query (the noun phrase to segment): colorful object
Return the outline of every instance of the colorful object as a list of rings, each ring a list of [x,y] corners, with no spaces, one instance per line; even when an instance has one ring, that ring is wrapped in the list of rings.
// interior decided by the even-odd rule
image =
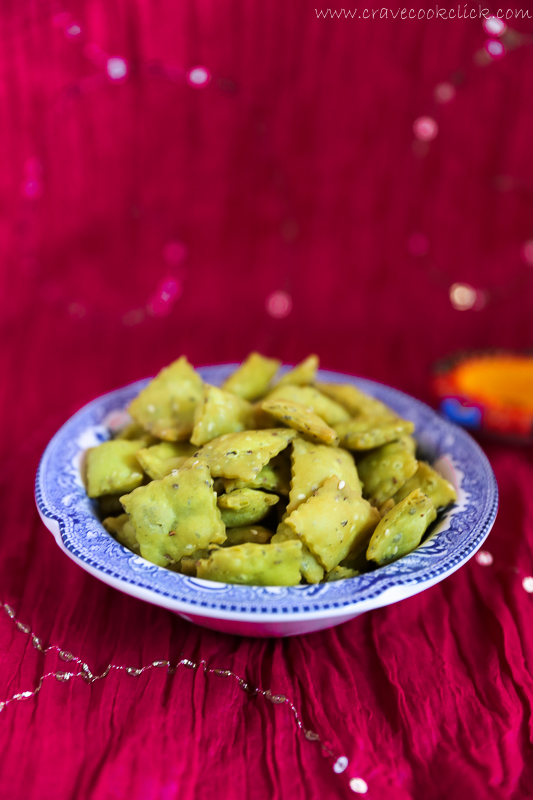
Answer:
[[[397,413],[414,421],[422,456],[431,461],[444,476],[457,484],[458,502],[445,513],[430,539],[408,556],[385,567],[350,580],[279,588],[217,584],[193,579],[140,559],[112,539],[98,519],[95,508],[72,464],[78,463],[85,448],[99,442],[108,435],[107,419],[129,403],[148,382],[141,381],[102,396],[83,408],[62,427],[47,447],[38,470],[36,485],[37,505],[44,523],[52,532],[59,546],[82,567],[105,582],[130,595],[169,609],[196,623],[216,630],[250,636],[288,636],[331,627],[367,611],[411,596],[436,583],[465,563],[479,548],[491,529],[496,514],[497,486],[490,465],[479,447],[464,431],[449,424],[427,406],[403,393],[384,385],[331,372],[319,371],[322,381],[349,381],[362,390],[374,395]],[[201,379],[213,384],[221,384],[234,368],[234,364],[200,368]],[[131,496],[146,493],[153,484],[149,484]]]
[[[434,389],[441,400],[439,409],[450,420],[464,427],[502,436],[513,437],[529,441],[533,435],[533,355],[501,351],[491,352],[482,351],[457,356],[438,365],[433,383]]]

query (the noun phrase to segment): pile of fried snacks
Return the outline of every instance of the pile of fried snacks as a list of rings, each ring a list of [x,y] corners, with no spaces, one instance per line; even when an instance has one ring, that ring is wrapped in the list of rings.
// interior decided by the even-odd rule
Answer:
[[[397,416],[389,407],[350,384],[320,382],[317,378],[318,358],[313,354],[276,381],[280,361],[252,353],[220,387],[206,384],[184,356],[161,371],[131,403],[128,410],[133,421],[107,441],[87,451],[85,479],[89,498],[96,498],[105,529],[130,550],[153,563],[187,575],[209,580],[250,585],[292,585],[350,578],[400,558],[416,548],[439,511],[457,500],[454,488],[427,463],[417,460],[413,423]]]

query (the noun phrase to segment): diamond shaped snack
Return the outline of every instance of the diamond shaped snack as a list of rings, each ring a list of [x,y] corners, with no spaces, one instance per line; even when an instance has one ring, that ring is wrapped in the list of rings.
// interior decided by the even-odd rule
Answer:
[[[281,364],[280,360],[266,358],[254,351],[248,357],[224,383],[221,389],[232,393],[246,400],[253,401],[264,395],[268,389],[270,382],[278,370]]]
[[[108,495],[128,493],[142,484],[144,477],[143,471],[136,457],[136,452],[145,445],[145,440],[109,440],[87,451],[86,462],[87,490],[88,496],[92,498]]]
[[[349,420],[351,415],[340,405],[323,394],[315,388],[310,386],[297,386],[289,384],[283,384],[275,387],[268,395],[265,399],[268,401],[281,399],[301,404],[319,416],[329,425],[333,425],[340,422]],[[264,402],[261,407],[264,409]]]
[[[379,514],[369,503],[336,476],[324,480],[322,485],[310,498],[287,517],[283,522],[302,540],[328,573],[346,557],[359,537],[365,536],[374,513]]]
[[[150,447],[142,449],[136,452],[136,457],[146,473],[154,480],[158,480],[169,474],[174,470],[179,469],[185,462],[196,450],[196,446],[186,442],[161,442]]]
[[[340,445],[351,450],[369,450],[400,438],[401,436],[411,434],[414,430],[414,424],[408,420],[404,420],[398,417],[385,417],[363,414],[347,422],[340,423],[334,427],[339,437]]]
[[[236,489],[249,488],[260,489],[277,493],[283,495],[288,495],[290,490],[291,470],[290,463],[285,453],[281,453],[270,460],[261,470],[256,476],[249,481],[221,478],[226,492],[229,493]]]
[[[134,529],[127,514],[124,513],[117,517],[109,517],[103,520],[103,527],[118,541],[124,546],[136,554],[140,555],[140,549]]]
[[[291,370],[283,375],[278,382],[277,386],[289,384],[297,386],[306,385],[310,384],[314,382],[319,364],[319,359],[317,355],[310,355]]]
[[[251,542],[262,544],[266,544],[270,542],[273,535],[272,531],[259,525],[254,525],[250,526],[244,526],[236,528],[230,528],[226,530],[227,538],[222,547],[228,547]]]
[[[327,425],[323,419],[312,411],[299,403],[281,398],[262,402],[262,408],[276,419],[313,440],[335,445],[338,443],[338,436],[334,430]]]
[[[384,516],[378,524],[371,538],[367,552],[367,559],[375,561],[379,566],[386,564],[398,559],[414,550],[420,544],[422,537],[429,526],[436,518],[436,512],[433,502],[419,489],[415,489]]]
[[[358,463],[358,471],[364,486],[364,496],[375,506],[379,507],[395,494],[417,470],[418,463],[413,454],[410,437],[401,437],[396,441],[383,445],[364,456]]]
[[[162,567],[177,564],[183,556],[187,556],[211,544],[220,544],[226,540],[225,527],[219,510],[211,476],[205,463],[199,462],[193,466],[180,468],[175,474],[171,474],[158,481],[154,481],[121,498],[121,502],[129,516],[139,543],[142,557]]]
[[[288,541],[277,544],[268,544],[246,543],[232,547],[213,550],[208,559],[201,559],[197,565],[197,578],[229,583],[274,586],[287,586],[299,584],[300,578],[301,543],[297,541]]]
[[[279,496],[252,489],[237,489],[229,494],[222,494],[218,499],[218,507],[221,511],[222,519],[225,525],[233,528],[251,525],[262,520],[268,513],[271,507],[279,502]]]
[[[325,479],[337,475],[339,480],[343,480],[354,490],[361,494],[361,485],[353,457],[349,452],[341,448],[311,443],[300,438],[293,440],[291,458],[292,466],[291,471],[292,475],[288,506],[286,511],[288,515],[311,496],[322,484]]]
[[[424,462],[419,462],[417,471],[414,474],[396,493],[394,497],[395,502],[398,503],[414,490],[419,489],[428,496],[437,510],[457,501],[457,494],[452,484],[445,479],[428,464]]]
[[[289,442],[298,435],[295,430],[284,428],[275,428],[256,431],[246,431],[223,435],[205,445],[190,459],[191,464],[198,459],[206,462],[213,477],[221,477],[247,481],[253,480],[270,460],[287,447]]]
[[[203,382],[184,355],[169,366],[161,370],[158,374],[139,394],[130,404],[128,410],[132,417],[148,431],[159,438],[168,441],[188,440],[193,429],[194,421],[194,414],[197,404],[202,400],[203,390]]]
[[[360,414],[366,414],[374,416],[397,416],[386,404],[367,394],[351,384],[333,383],[317,382],[315,385],[322,393],[338,403],[348,411],[350,416],[356,417]]]
[[[205,385],[202,403],[197,405],[194,417],[194,427],[191,437],[191,442],[195,445],[202,445],[224,434],[241,431],[253,428],[254,414],[252,405],[247,401],[231,393],[210,385]]]
[[[309,584],[315,584],[320,582],[324,576],[324,569],[300,538],[293,530],[281,522],[278,526],[277,530],[271,540],[272,545],[291,540],[296,541],[300,541],[302,546],[300,571],[303,577]]]

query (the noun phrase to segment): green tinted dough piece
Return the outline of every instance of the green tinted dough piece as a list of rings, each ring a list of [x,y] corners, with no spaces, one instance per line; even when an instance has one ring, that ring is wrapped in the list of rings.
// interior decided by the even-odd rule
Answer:
[[[289,442],[297,435],[296,431],[285,428],[276,428],[257,431],[246,431],[224,435],[213,440],[205,445],[190,459],[191,463],[198,459],[204,461],[208,466],[213,477],[221,477],[246,481],[250,481],[256,478],[266,464],[288,446]]]
[[[325,574],[323,568],[302,540],[301,563],[300,567],[302,576],[309,584],[315,584],[320,582]],[[277,530],[271,540],[272,545],[287,541],[301,541],[297,535],[287,526],[282,521],[278,526]]]
[[[293,441],[291,458],[292,466],[292,475],[287,514],[289,514],[310,497],[321,485],[325,479],[337,475],[339,480],[343,480],[354,490],[361,494],[361,487],[356,466],[352,455],[344,449],[311,443],[299,438]]]
[[[208,558],[211,551],[209,548],[196,550],[191,556],[185,556],[180,559],[179,566],[179,572],[188,576],[195,577],[197,573],[197,562],[202,558]]]
[[[309,356],[297,365],[291,370],[283,375],[278,382],[276,386],[280,386],[288,384],[298,386],[307,385],[314,382],[319,364],[319,360],[318,356],[313,354]]]
[[[410,442],[408,437],[402,437],[396,441],[386,444],[366,455],[358,463],[358,471],[364,487],[364,496],[375,506],[380,506],[393,496],[417,470],[417,461],[413,454]]]
[[[113,535],[118,542],[140,556],[140,549],[134,529],[127,514],[124,513],[117,517],[109,517],[103,520],[103,525],[108,532]]]
[[[247,543],[233,547],[219,549],[212,551],[208,559],[199,560],[197,567],[197,578],[235,584],[276,586],[295,585],[300,582],[301,543],[297,541],[288,541],[277,544],[265,544]]]
[[[452,484],[445,479],[428,464],[424,462],[419,462],[417,471],[402,487],[394,496],[395,503],[398,503],[414,490],[419,489],[430,498],[436,509],[444,508],[457,500],[456,492]]]
[[[115,439],[120,439],[133,440],[140,439],[147,435],[147,431],[139,423],[132,421],[117,431],[113,437]]]
[[[194,414],[197,405],[203,398],[203,382],[184,355],[170,365],[162,370],[131,403],[128,409],[133,418],[151,433],[161,439],[168,441],[188,440],[193,430]]]
[[[336,475],[325,480],[322,485],[311,497],[288,516],[283,522],[307,545],[309,549],[327,571],[331,570],[345,558],[359,538],[367,535],[369,523],[374,514],[380,513]]]
[[[266,400],[285,400],[301,404],[323,419],[327,424],[332,426],[337,423],[344,421],[349,420],[350,416],[344,408],[333,400],[323,394],[315,388],[310,386],[297,386],[289,384],[283,384],[275,387],[267,396]]]
[[[361,413],[374,416],[398,416],[388,406],[375,398],[367,394],[351,384],[342,384],[317,382],[316,387],[324,394],[334,400],[346,409],[353,418]]]
[[[263,410],[273,416],[282,423],[312,439],[334,445],[338,444],[338,437],[335,431],[318,415],[308,408],[297,402],[279,398],[264,401],[262,405]]]
[[[109,440],[87,451],[86,461],[87,491],[89,497],[93,498],[105,495],[128,493],[140,485],[145,477],[135,454],[146,443],[142,440]]]
[[[236,489],[247,488],[261,489],[267,491],[271,491],[283,495],[288,495],[290,488],[291,471],[289,459],[284,452],[270,460],[251,481],[241,481],[234,479],[222,479],[226,493],[228,493]]]
[[[326,574],[325,579],[327,582],[350,578],[355,577],[360,574],[358,570],[356,570],[341,566],[336,566],[335,568]]]
[[[279,496],[272,494],[268,494],[264,492],[247,488],[233,491],[229,494],[224,494],[218,497],[218,506],[221,512],[223,522],[228,527],[238,527],[251,525],[263,519],[268,513],[271,507],[279,501]]]
[[[272,379],[282,363],[276,359],[269,359],[253,351],[241,365],[224,383],[222,387],[225,391],[230,392],[246,400],[253,401],[265,394]]]
[[[174,470],[179,469],[185,462],[196,450],[196,446],[186,442],[163,442],[137,451],[136,456],[140,464],[152,480],[159,480],[169,474]]]
[[[227,538],[223,545],[225,547],[243,544],[249,542],[253,542],[261,544],[269,543],[273,535],[273,531],[258,525],[253,525],[234,528],[226,529]]]
[[[224,391],[214,386],[206,385],[204,389],[203,402],[197,406],[194,419],[194,427],[191,437],[191,442],[196,445],[202,445],[224,434],[241,431],[252,428],[254,421],[254,414],[252,405],[247,401],[229,392]]]
[[[119,499],[122,494],[117,494],[113,495],[106,495],[99,497],[97,501],[98,505],[99,515],[102,519],[112,516],[117,516],[125,512]]]
[[[334,427],[339,436],[341,446],[354,450],[369,450],[400,438],[401,436],[411,434],[414,430],[414,423],[397,417],[393,418],[362,414],[347,422],[343,422],[336,425]]]
[[[428,527],[436,519],[436,510],[431,500],[419,489],[415,489],[386,514],[376,527],[369,544],[367,552],[367,559],[374,561],[380,566],[398,559],[414,550],[420,543],[421,539]]]
[[[177,472],[140,488],[120,499],[135,530],[143,558],[161,566],[176,564],[184,556],[190,555],[212,543],[221,544],[225,539],[225,528],[218,508],[216,495],[213,489],[213,481],[205,464],[199,463],[194,466],[180,468]]]

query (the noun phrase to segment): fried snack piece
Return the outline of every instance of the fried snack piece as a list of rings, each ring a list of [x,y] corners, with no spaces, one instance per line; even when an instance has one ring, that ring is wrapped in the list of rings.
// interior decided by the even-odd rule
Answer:
[[[364,495],[374,506],[379,507],[395,494],[398,489],[404,485],[406,481],[414,475],[417,470],[418,463],[412,452],[410,437],[401,437],[397,441],[386,444],[366,455],[358,463],[358,471],[364,485]]]
[[[358,539],[366,536],[374,513],[380,516],[376,510],[344,481],[340,481],[337,475],[325,480],[322,485],[310,498],[287,517],[284,522],[308,547],[327,572],[344,560]]]
[[[149,476],[152,480],[159,480],[169,474],[174,470],[179,469],[185,462],[195,451],[196,447],[187,442],[160,442],[160,443],[137,451],[136,456],[143,469]]]
[[[309,437],[314,440],[334,445],[338,444],[338,437],[335,431],[326,424],[323,418],[299,403],[282,399],[276,399],[272,400],[267,400],[262,403],[263,410],[270,414],[283,423]]]
[[[445,479],[428,464],[424,462],[419,462],[417,472],[395,493],[394,498],[395,502],[398,503],[414,490],[419,489],[428,496],[437,510],[445,507],[457,500],[457,494],[452,484]]]
[[[344,579],[351,578],[355,577],[360,574],[358,570],[356,570],[341,566],[338,566],[326,574],[325,579],[326,582],[334,581]]]
[[[235,490],[229,494],[222,494],[218,499],[218,507],[221,512],[223,522],[227,527],[234,528],[251,525],[263,519],[268,513],[271,507],[279,501],[279,496],[247,488]]]
[[[132,421],[121,428],[114,434],[112,438],[117,439],[133,440],[143,438],[148,433],[138,422]]]
[[[222,389],[246,400],[252,401],[257,399],[266,393],[270,382],[278,370],[281,364],[280,360],[267,358],[256,352],[252,352],[236,371],[223,383]]]
[[[301,563],[300,568],[302,576],[309,584],[315,584],[320,582],[325,574],[323,568],[302,540]],[[271,544],[277,544],[288,541],[301,541],[295,532],[282,522],[278,526],[277,530],[271,540]]]
[[[194,466],[181,468],[174,474],[169,475],[158,481],[154,481],[121,498],[121,502],[129,516],[139,542],[142,557],[161,566],[176,564],[181,558],[213,543],[221,544],[226,538],[224,526],[213,489],[213,481],[205,464],[200,462]]]
[[[266,464],[275,456],[285,449],[290,441],[297,436],[296,431],[285,428],[278,428],[256,431],[245,431],[237,433],[226,434],[211,441],[198,450],[189,461],[193,463],[197,459],[204,461],[208,466],[213,477],[221,477],[248,482],[256,478]]]
[[[221,480],[227,493],[244,488],[260,489],[277,493],[283,495],[288,495],[290,489],[291,469],[289,460],[284,452],[270,460],[253,479],[249,481],[244,481],[222,478]]]
[[[380,566],[398,559],[414,550],[420,543],[421,539],[428,527],[436,519],[436,510],[431,500],[420,489],[416,489],[401,501],[380,521],[375,530],[370,541],[367,552],[367,559],[375,561]]]
[[[199,560],[197,567],[197,578],[235,584],[278,586],[297,585],[300,581],[301,544],[297,541],[288,541],[277,544],[267,544],[247,543],[232,547],[218,549],[211,552],[209,558]]]
[[[319,364],[319,360],[318,356],[313,354],[309,356],[297,365],[291,370],[283,375],[278,382],[277,386],[289,384],[297,386],[307,385],[314,382]]]
[[[139,394],[130,404],[128,411],[134,419],[152,434],[166,441],[177,441],[188,440],[193,429],[195,408],[202,398],[203,390],[203,382],[184,355],[160,372]]]
[[[227,538],[222,547],[228,547],[243,544],[249,542],[253,542],[261,544],[266,544],[270,542],[274,532],[260,525],[256,526],[248,526],[226,529]]]
[[[395,417],[370,416],[364,413],[348,422],[343,422],[333,426],[339,437],[341,446],[354,450],[369,450],[395,440],[406,434],[411,434],[414,430],[414,424],[410,421]]]
[[[124,510],[119,499],[121,495],[119,494],[112,495],[103,495],[97,499],[99,514],[102,519],[113,516],[117,516],[124,513]]]
[[[337,475],[340,481],[344,480],[351,488],[361,494],[361,485],[353,457],[347,450],[335,447],[310,443],[300,438],[293,440],[291,459],[292,463],[292,476],[289,503],[286,510],[287,516],[309,498],[322,484],[325,479]]]
[[[277,385],[265,398],[267,401],[276,400],[284,400],[300,404],[313,412],[323,419],[329,425],[333,425],[350,419],[349,413],[341,406],[333,400],[327,397],[315,388],[310,386],[297,386],[289,384]],[[264,402],[261,407],[265,410]]]
[[[124,513],[117,517],[109,517],[103,520],[103,526],[117,541],[130,550],[139,555],[140,555],[140,547],[133,527],[127,514]]]
[[[203,400],[196,408],[194,418],[194,426],[190,441],[195,445],[202,445],[224,434],[241,431],[252,428],[254,423],[254,414],[252,404],[234,394],[222,390],[215,386],[205,385],[204,389]]]
[[[140,486],[144,478],[143,472],[135,454],[145,444],[144,440],[109,440],[87,451],[86,463],[87,489],[88,496],[92,498],[99,497],[103,495],[122,494],[127,493]]]
[[[335,401],[348,411],[350,416],[356,417],[360,414],[366,414],[374,416],[398,416],[388,406],[375,398],[362,391],[352,384],[348,384],[317,382],[315,385],[322,393]]]
[[[395,498],[390,498],[378,507],[379,512],[381,517],[384,517],[396,504]]]
[[[197,563],[200,558],[208,558],[211,551],[209,548],[204,548],[196,551],[191,555],[182,557],[179,563],[179,572],[180,572],[191,577],[196,577],[197,571]]]

